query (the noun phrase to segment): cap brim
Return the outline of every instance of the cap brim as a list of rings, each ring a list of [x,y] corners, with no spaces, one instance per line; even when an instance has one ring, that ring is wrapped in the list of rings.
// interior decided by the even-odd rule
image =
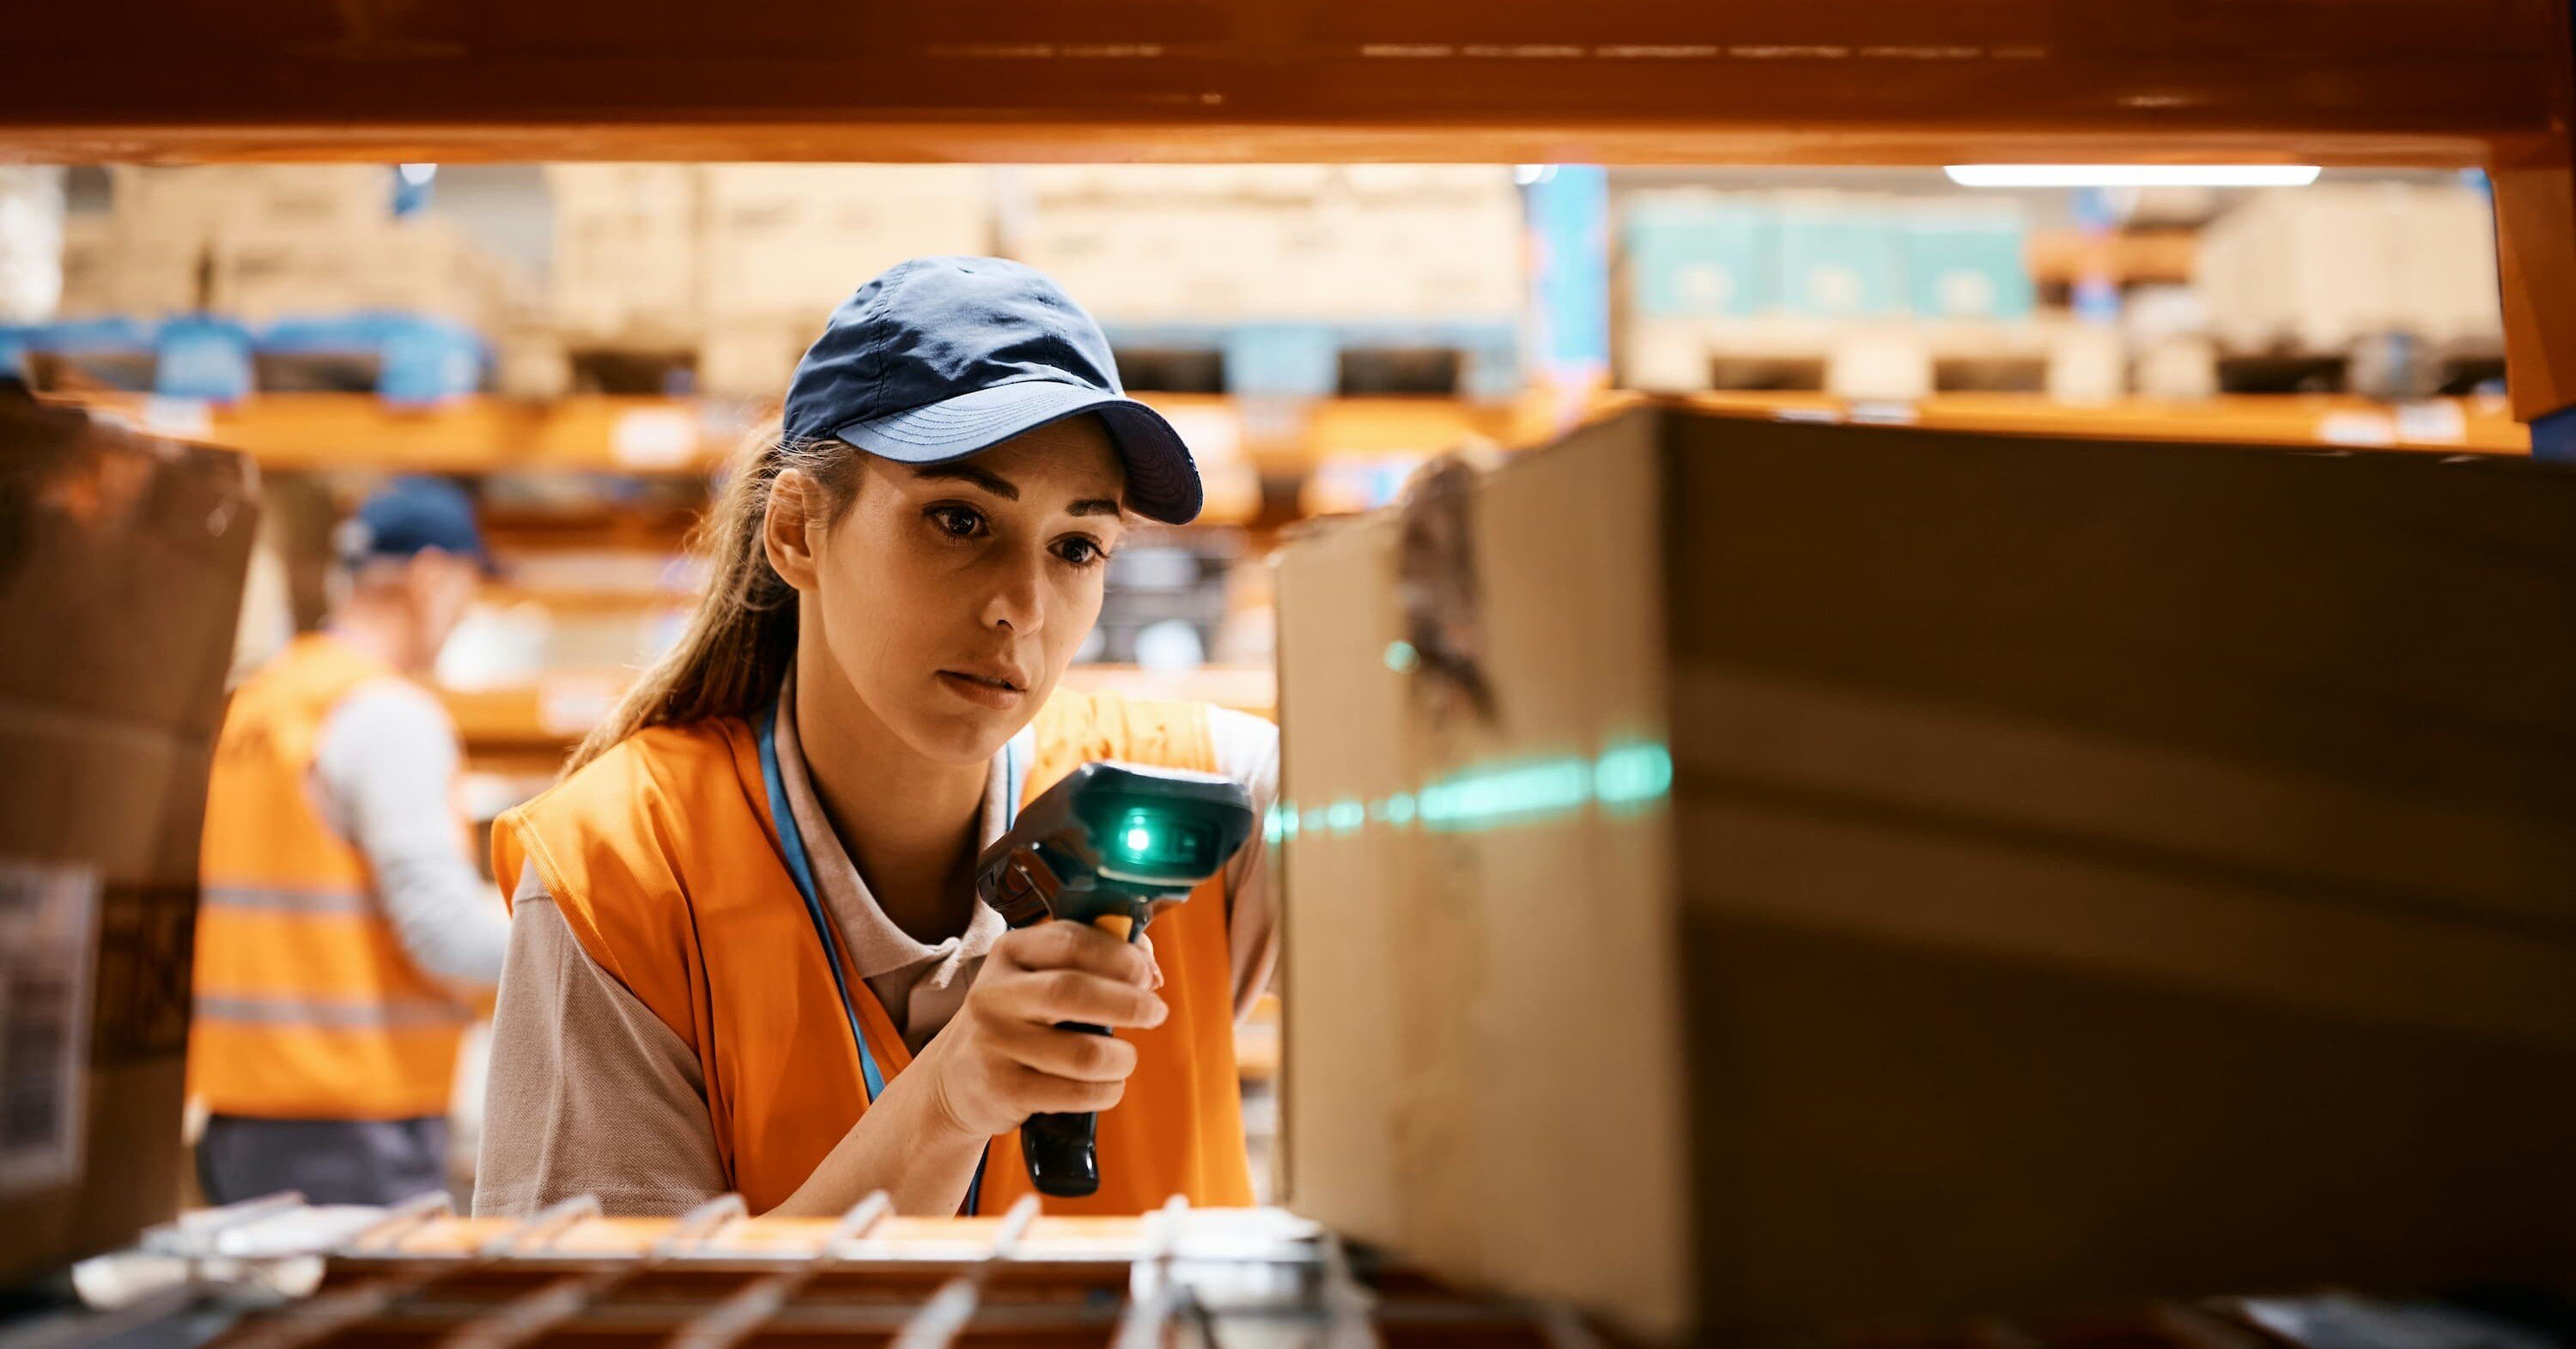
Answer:
[[[983,387],[936,403],[843,425],[833,436],[877,456],[917,465],[942,463],[972,455],[1036,427],[1084,412],[1100,415],[1126,468],[1127,505],[1145,517],[1182,525],[1195,518],[1203,505],[1203,489],[1194,463],[1178,432],[1155,410],[1141,402],[1084,385],[1034,380]]]

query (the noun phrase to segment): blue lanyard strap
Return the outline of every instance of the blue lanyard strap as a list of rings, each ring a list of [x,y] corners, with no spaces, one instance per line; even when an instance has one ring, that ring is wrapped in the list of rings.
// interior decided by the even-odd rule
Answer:
[[[847,985],[837,939],[820,903],[803,839],[792,808],[788,807],[775,742],[777,709],[774,704],[762,718],[758,741],[758,752],[772,821],[786,864],[820,941],[859,1055],[866,1098],[871,1105],[883,1092],[886,1081],[869,1046]]]

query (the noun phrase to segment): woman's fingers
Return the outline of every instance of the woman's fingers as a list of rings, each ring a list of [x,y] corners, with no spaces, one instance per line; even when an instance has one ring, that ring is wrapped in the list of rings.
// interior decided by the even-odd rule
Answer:
[[[1118,1028],[1155,1026],[1165,1019],[1168,1009],[1161,999],[1145,987],[1073,969],[1052,969],[1026,972],[996,985],[987,1001],[989,1010],[1004,1019],[1047,1027],[1067,1021]]]
[[[1020,968],[1031,970],[1072,969],[1148,987],[1153,981],[1153,961],[1144,950],[1104,931],[1068,921],[1053,921],[1006,933],[995,945],[993,954]]]
[[[1026,1023],[1000,1030],[995,1039],[1002,1052],[1022,1066],[1046,1075],[1089,1083],[1120,1082],[1130,1075],[1138,1062],[1136,1046],[1113,1037]]]
[[[1029,1113],[1075,1113],[1105,1111],[1115,1107],[1123,1096],[1124,1081],[1100,1082],[1079,1081],[1051,1075],[1022,1066],[1015,1070],[1019,1076],[1013,1093],[1016,1101]]]

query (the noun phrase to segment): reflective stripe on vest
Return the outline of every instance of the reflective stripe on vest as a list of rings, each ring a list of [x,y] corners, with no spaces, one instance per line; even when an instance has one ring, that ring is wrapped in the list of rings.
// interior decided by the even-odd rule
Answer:
[[[322,731],[334,709],[364,685],[396,677],[390,669],[332,638],[304,637],[236,690],[218,740],[205,813],[195,964],[196,1013],[189,1058],[190,1093],[216,1114],[293,1119],[394,1119],[446,1113],[468,1007],[414,966],[372,892],[364,860],[314,809],[311,774]]]
[[[205,1022],[260,1026],[290,1026],[327,1030],[402,1029],[429,1027],[456,1028],[469,1022],[469,1013],[452,1003],[419,1001],[333,1002],[276,997],[201,995],[194,1000],[194,1016]]]
[[[567,926],[595,962],[649,1008],[697,1056],[726,1181],[760,1213],[787,1199],[867,1108],[866,1085],[828,962],[770,830],[756,726],[727,719],[640,732],[495,825],[495,873],[508,879],[533,866]],[[1222,882],[1212,882],[1151,927],[1171,1014],[1161,1026],[1121,1033],[1138,1047],[1139,1065],[1119,1106],[1100,1117],[1101,1192],[1084,1200],[1041,1199],[1047,1213],[1136,1214],[1179,1194],[1198,1207],[1251,1203],[1233,1040],[1232,974]],[[1033,798],[1081,762],[1110,759],[1211,772],[1215,766],[1204,707],[1058,692],[1039,713],[1021,801]],[[1015,1129],[991,1140],[981,1209],[998,1213],[1030,1191]],[[900,1077],[912,1056],[864,984],[848,989],[862,1037],[888,1078]]]
[[[330,887],[306,888],[272,886],[262,887],[209,884],[201,890],[200,909],[315,915],[363,916],[373,912],[373,903],[364,892]]]

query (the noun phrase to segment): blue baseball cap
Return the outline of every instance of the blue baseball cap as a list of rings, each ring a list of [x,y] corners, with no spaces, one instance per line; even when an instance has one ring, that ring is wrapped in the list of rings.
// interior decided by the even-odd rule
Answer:
[[[794,372],[784,404],[784,432],[795,439],[839,439],[869,453],[912,465],[935,464],[965,458],[1032,428],[1085,412],[1102,419],[1125,465],[1128,506],[1149,518],[1179,525],[1196,517],[1204,499],[1197,470],[1181,437],[1159,413],[1124,394],[1106,337],[1096,322],[1044,275],[1024,264],[990,257],[940,256],[910,259],[888,269],[839,305]]]
[[[493,566],[480,531],[472,498],[461,488],[448,480],[423,476],[405,476],[394,479],[366,499],[343,528],[339,547],[344,560],[354,565],[376,558],[408,558],[433,548],[482,563],[487,571]]]

